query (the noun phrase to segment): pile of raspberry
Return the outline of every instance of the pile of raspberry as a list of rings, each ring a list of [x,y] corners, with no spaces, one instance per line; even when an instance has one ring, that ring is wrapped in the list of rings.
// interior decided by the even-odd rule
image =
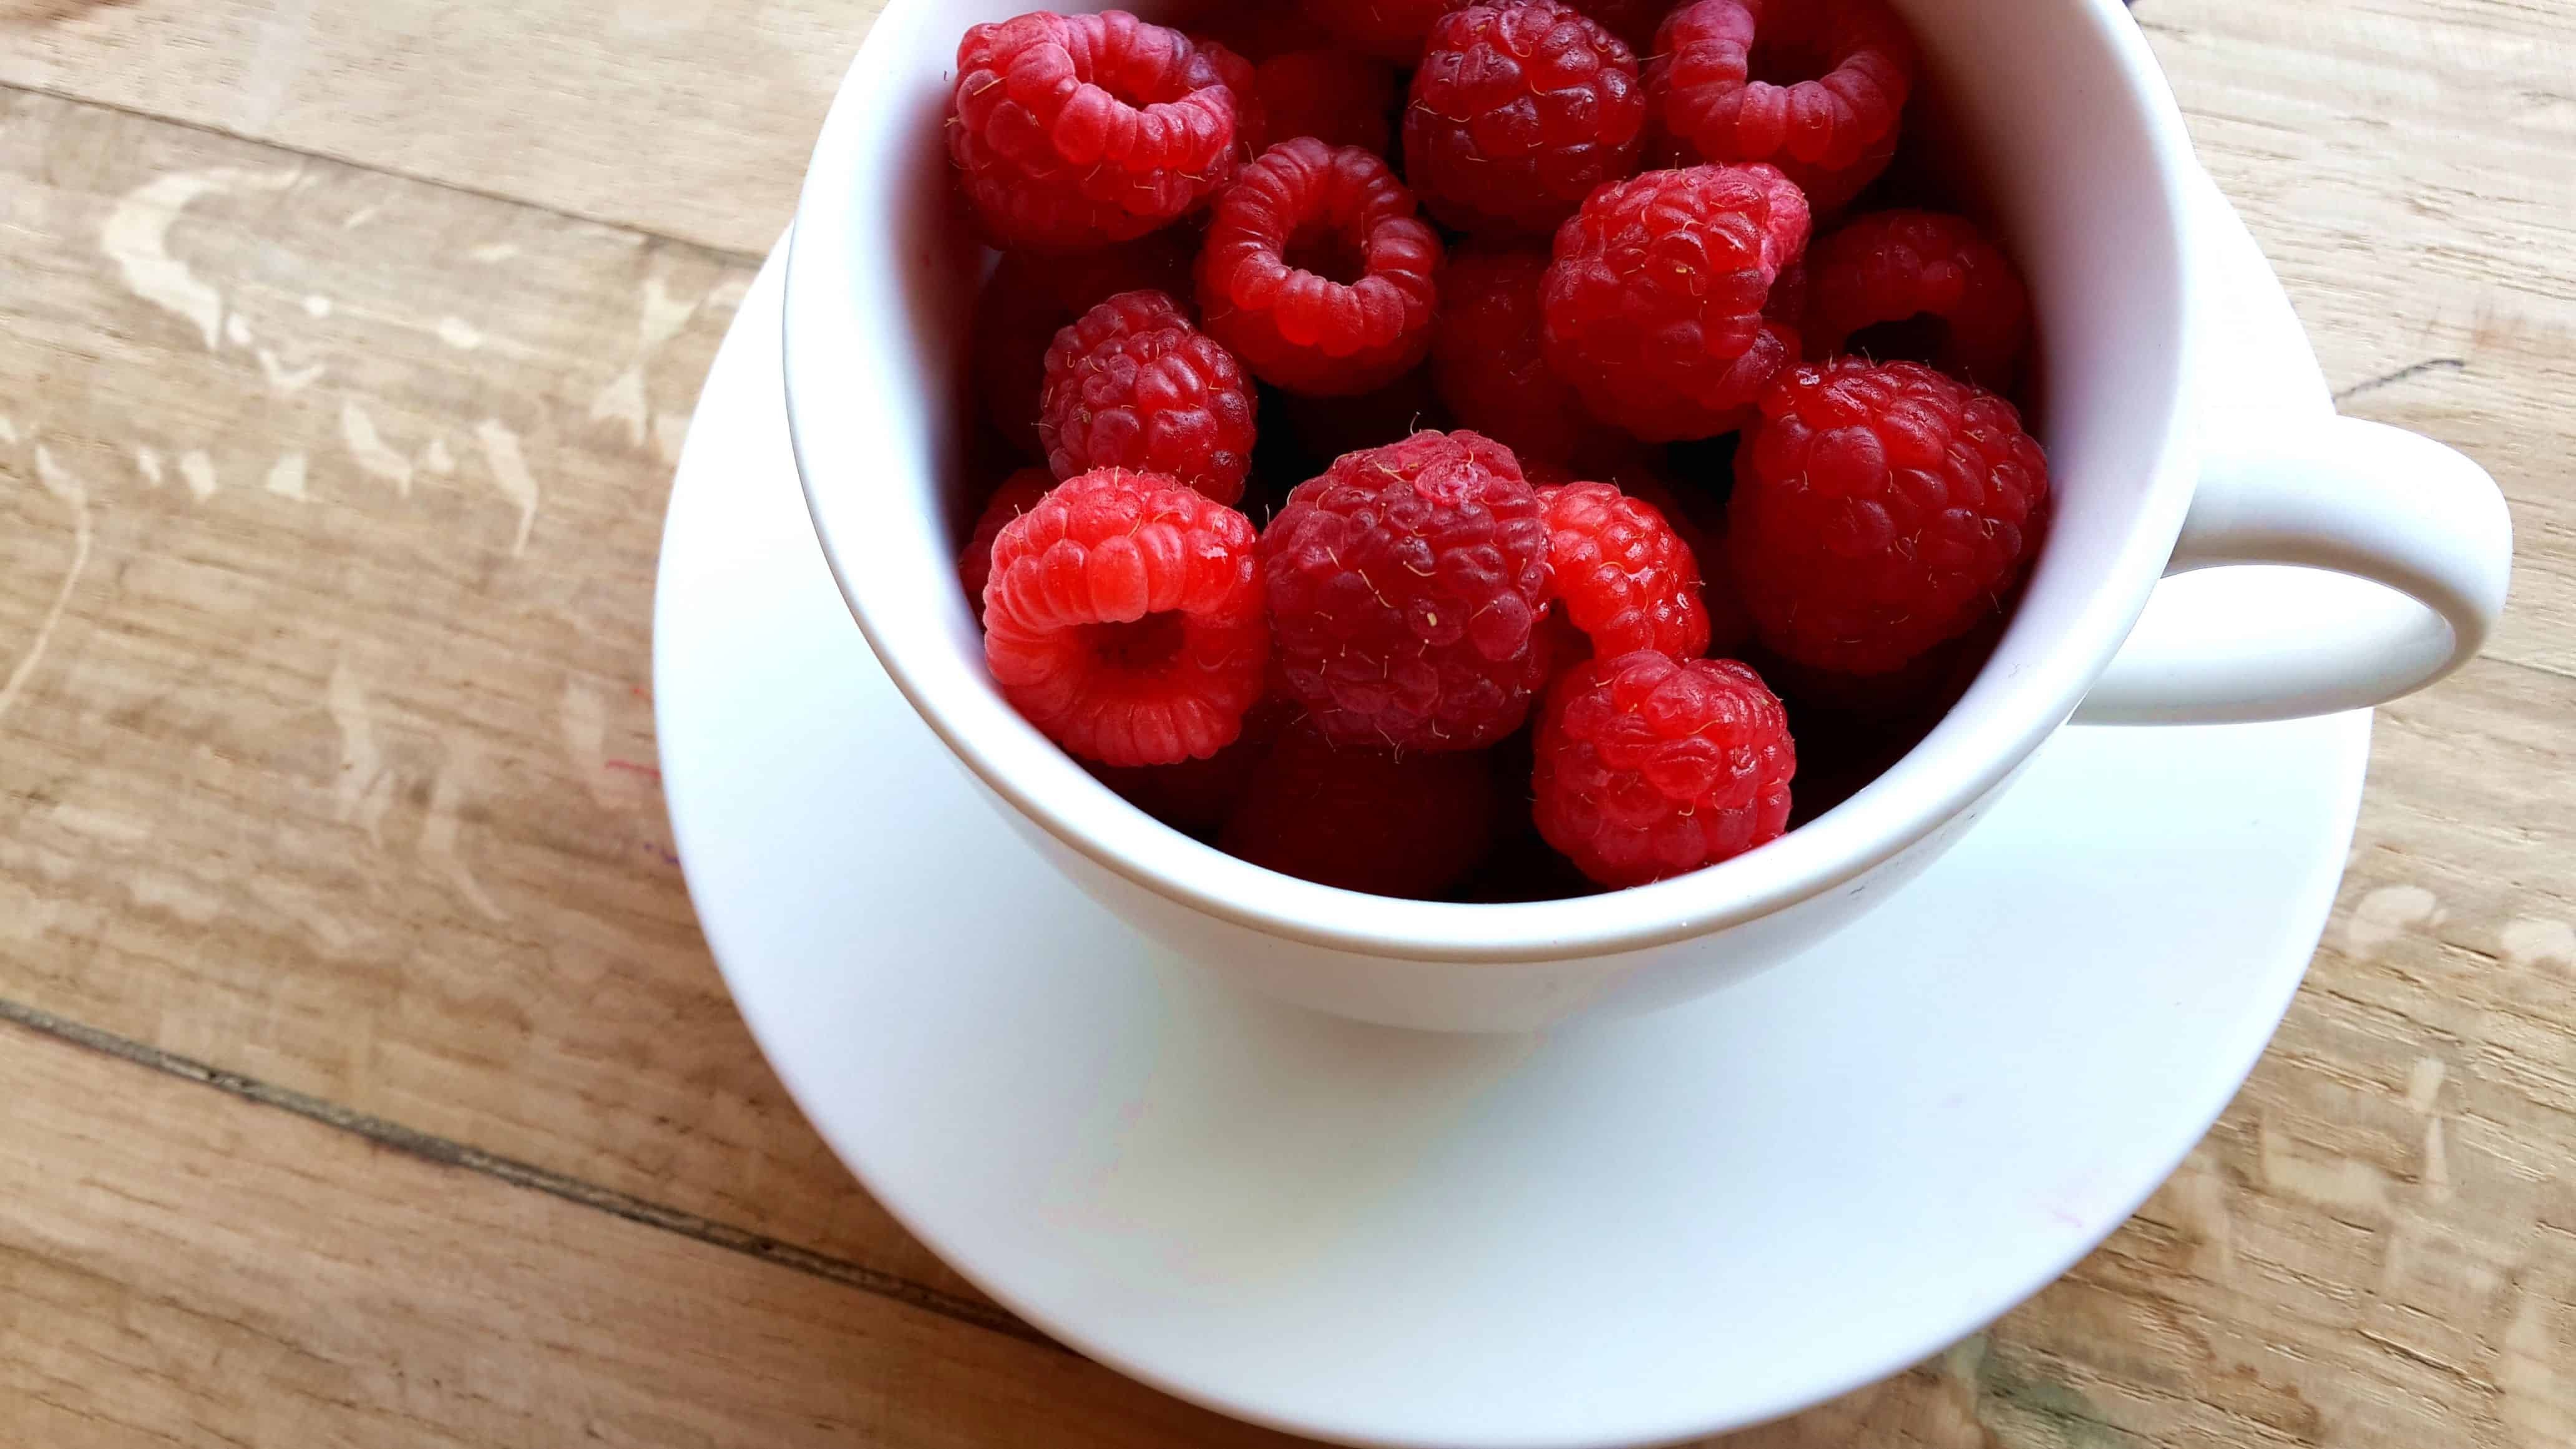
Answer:
[[[1912,36],[1884,0],[1302,0],[1302,5],[1210,7],[1204,32],[1108,14],[1028,14],[964,34],[946,138],[964,208],[995,252],[970,342],[983,423],[975,457],[987,489],[958,565],[997,685],[1023,716],[1139,809],[1253,863],[1344,889],[1427,899],[1509,902],[1660,882],[1753,851],[1868,784],[1961,696],[1999,636],[2046,527],[2048,463],[2011,400],[2031,357],[2034,324],[2024,280],[1991,234],[1943,199],[1971,166],[1903,125],[1924,74]]]

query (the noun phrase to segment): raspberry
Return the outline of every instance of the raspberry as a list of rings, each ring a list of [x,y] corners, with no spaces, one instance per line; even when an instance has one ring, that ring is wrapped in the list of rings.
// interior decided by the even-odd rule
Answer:
[[[1323,475],[1299,486],[1260,540],[1276,645],[1288,687],[1334,742],[1396,749],[1457,750],[1487,746],[1519,726],[1546,665],[1532,645],[1548,582],[1548,530],[1537,498],[1508,450],[1474,433],[1420,433],[1396,445],[1343,456]]]
[[[1078,249],[1137,237],[1175,220],[1218,185],[1235,156],[1243,113],[1225,72],[1247,77],[1250,68],[1197,48],[1183,34],[1112,11],[1075,17],[1041,12],[968,28],[959,45],[949,141],[968,198],[989,238],[1006,247]]]
[[[1598,185],[1633,174],[1646,111],[1636,63],[1627,46],[1577,10],[1556,0],[1512,0],[1502,4],[1472,4],[1439,17],[1412,81],[1403,132],[1406,177],[1433,216],[1454,228],[1492,236],[1543,236],[1553,231]]]
[[[1999,613],[2030,553],[2049,489],[2046,458],[2009,403],[1916,364],[1843,359],[1791,368],[1761,401],[1760,418],[1738,454],[1730,514],[1730,554],[1763,642],[1786,658],[1814,668],[1861,675],[1885,673]]]
[[[1005,252],[979,297],[970,340],[979,395],[988,417],[1016,446],[1038,451],[1036,430],[1045,359],[1057,333],[1100,302],[1118,293],[1149,288],[1186,292],[1193,255],[1178,232],[1165,232],[1079,256]]]
[[[1209,757],[1172,764],[1121,768],[1095,764],[1088,767],[1096,779],[1158,821],[1189,834],[1212,837],[1243,800],[1258,769],[1277,744],[1287,726],[1302,715],[1284,699],[1263,700],[1245,715],[1241,736]]]
[[[984,507],[958,562],[960,581],[980,620],[984,607],[984,591],[991,574],[993,545],[1005,526],[1040,502],[1058,482],[1046,468],[1024,468],[1010,475]]]
[[[2028,335],[2030,310],[2026,288],[2011,261],[1964,218],[1932,212],[1895,211],[1860,217],[1816,245],[1808,260],[1815,281],[1804,336],[1811,358],[1853,351],[1881,361],[1918,360],[1969,383],[1999,391],[2009,386]]]
[[[1786,829],[1797,758],[1783,707],[1754,670],[1738,661],[1677,660],[1650,650],[1584,664],[1552,687],[1539,722],[1533,780],[1537,826],[1544,838],[1595,882],[1612,888],[1641,885],[1720,863],[1779,837]]]
[[[1331,48],[1335,42],[1326,30],[1294,4],[1234,5],[1198,7],[1201,12],[1192,16],[1196,28],[1257,64],[1290,52]]]
[[[1393,444],[1424,430],[1447,430],[1449,423],[1446,406],[1435,391],[1427,368],[1417,368],[1388,384],[1356,397],[1322,399],[1279,393],[1280,411],[1300,442],[1315,458],[1314,472],[1344,454]]]
[[[1006,698],[1036,727],[1073,754],[1114,766],[1168,764],[1212,755],[1239,736],[1246,711],[1262,696],[1269,644],[1253,527],[1242,515],[1165,479],[1109,467],[1069,480],[999,532],[986,591],[986,661]]]
[[[1510,446],[1525,463],[1568,460],[1598,428],[1575,392],[1545,362],[1540,299],[1550,261],[1543,252],[1469,249],[1454,255],[1439,277],[1440,305],[1430,359],[1431,376],[1441,396],[1463,424]]]
[[[1263,379],[1292,392],[1334,397],[1369,392],[1419,364],[1428,349],[1442,249],[1436,233],[1416,216],[1413,196],[1377,156],[1357,148],[1333,148],[1314,138],[1294,138],[1272,147],[1220,191],[1198,272],[1198,292],[1207,330]]]
[[[1397,77],[1384,62],[1338,50],[1300,50],[1276,56],[1259,65],[1257,85],[1271,138],[1281,140],[1311,135],[1333,146],[1354,146],[1383,155],[1392,143]]]
[[[1539,491],[1549,527],[1553,598],[1588,639],[1591,654],[1610,658],[1648,648],[1683,660],[1703,656],[1710,645],[1710,620],[1703,604],[1699,563],[1661,511],[1607,483],[1581,482]]]
[[[1797,351],[1795,331],[1762,316],[1776,278],[1805,246],[1809,221],[1805,200],[1774,167],[1755,165],[1652,172],[1595,192],[1558,233],[1543,295],[1546,352],[1553,370],[1576,387],[1593,414],[1649,441],[1666,442],[1711,436],[1741,425],[1745,409]]]
[[[1040,434],[1053,472],[1061,479],[1107,466],[1163,475],[1230,505],[1241,497],[1255,437],[1255,402],[1249,380],[1231,354],[1191,326],[1180,304],[1161,291],[1135,291],[1109,298],[1059,334],[1046,359],[1046,382],[1041,401]]]
[[[1256,865],[1329,886],[1387,896],[1432,898],[1473,871],[1494,844],[1498,810],[1490,763],[1481,753],[1398,753],[1332,744],[1308,721],[1291,728],[1255,774],[1241,805],[1227,821],[1218,841],[1222,849]]]
[[[1401,66],[1411,66],[1421,58],[1432,23],[1463,0],[1303,0],[1306,12],[1346,46]]]
[[[1723,163],[1766,162],[1777,166],[1805,191],[1814,212],[1837,212],[1886,169],[1895,152],[1901,116],[1919,64],[1911,33],[1882,0],[1699,0],[1671,13],[1658,33],[1646,77],[1651,108],[1660,127],[1701,159]]]

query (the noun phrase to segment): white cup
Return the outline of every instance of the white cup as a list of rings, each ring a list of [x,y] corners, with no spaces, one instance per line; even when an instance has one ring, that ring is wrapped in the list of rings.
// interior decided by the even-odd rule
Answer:
[[[1592,1009],[1634,1009],[1682,1000],[1780,961],[1861,915],[1954,842],[2064,723],[2210,723],[2275,719],[2367,707],[2427,686],[2474,657],[2504,607],[2511,527],[2497,486],[2465,457],[2415,435],[2354,419],[2283,419],[2260,448],[2215,445],[2189,383],[2215,341],[2195,319],[2204,263],[2188,241],[2200,173],[2176,105],[2135,25],[2116,0],[1898,0],[1984,176],[2005,244],[2027,272],[2044,345],[2033,427],[2050,454],[2056,511],[2028,588],[1992,660],[1956,708],[1910,755],[1850,800],[1774,844],[1705,871],[1640,889],[1530,905],[1463,905],[1392,900],[1323,887],[1245,864],[1156,823],[1099,784],[1011,710],[985,672],[978,628],[954,581],[965,416],[964,345],[980,259],[953,206],[943,134],[956,44],[964,27],[1025,9],[1025,0],[890,0],[847,77],[819,141],[795,225],[786,277],[785,375],[795,451],[820,542],[860,627],[904,695],[1016,829],[1089,894],[1180,955],[1274,996],[1369,1022],[1447,1030],[1528,1030]],[[2133,631],[2165,574],[2237,564],[2285,564],[2344,573],[2397,591],[2391,605],[2270,628]]]

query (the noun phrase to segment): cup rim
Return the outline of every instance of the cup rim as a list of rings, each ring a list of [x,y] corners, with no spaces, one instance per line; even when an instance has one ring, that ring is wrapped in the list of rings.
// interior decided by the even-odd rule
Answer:
[[[1699,871],[1643,887],[1541,903],[1469,904],[1397,900],[1310,883],[1241,861],[1144,816],[1037,733],[1003,702],[980,666],[958,667],[955,633],[902,586],[922,569],[885,566],[889,534],[829,480],[866,475],[871,409],[852,405],[851,368],[864,375],[871,350],[853,341],[860,311],[846,258],[863,254],[859,178],[877,129],[867,103],[884,92],[871,84],[897,36],[937,8],[935,0],[889,0],[844,80],[819,138],[787,248],[783,348],[785,405],[802,488],[822,551],[857,625],[907,701],[955,757],[998,801],[1091,863],[1169,902],[1272,937],[1353,955],[1414,962],[1511,964],[1592,958],[1646,950],[1714,934],[1853,884],[1924,841],[2001,786],[2074,711],[2142,614],[2179,534],[2197,475],[2196,419],[2187,383],[2197,329],[2186,313],[2199,267],[2189,233],[2196,160],[2178,107],[2142,34],[2117,0],[2075,0],[2113,61],[2149,139],[2176,280],[2168,412],[2137,523],[2052,650],[2008,682],[1982,677],[1973,690],[2005,692],[1994,719],[1969,742],[1944,724],[1852,799],[1764,847]]]

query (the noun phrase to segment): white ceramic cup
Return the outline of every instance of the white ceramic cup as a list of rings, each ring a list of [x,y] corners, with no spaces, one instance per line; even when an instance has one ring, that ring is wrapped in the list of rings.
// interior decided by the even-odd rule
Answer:
[[[2044,345],[2034,429],[2049,450],[2057,509],[2027,591],[1990,663],[1951,714],[1905,759],[1846,803],[1762,850],[1655,886],[1544,904],[1466,905],[1399,901],[1326,888],[1245,864],[1160,825],[1110,792],[1016,715],[987,676],[976,623],[955,584],[965,336],[981,261],[955,210],[942,135],[959,33],[1025,7],[1026,0],[891,0],[852,67],[821,136],[795,225],[786,277],[785,374],[795,448],[816,531],[857,622],[900,689],[1014,827],[1085,891],[1179,955],[1280,998],[1371,1022],[1447,1030],[1528,1030],[1592,1009],[1635,1009],[1682,1000],[1777,962],[1859,916],[1954,842],[2052,733],[2066,723],[2213,723],[2275,719],[2371,706],[2430,684],[2474,657],[2503,608],[2511,557],[2510,522],[2495,484],[2466,458],[2415,435],[2357,420],[2284,419],[2259,448],[2220,448],[2207,436],[2192,386],[2204,339],[2194,321],[2201,262],[2185,239],[2199,172],[2177,107],[2136,27],[2116,0],[1899,0],[1986,180],[2006,246],[2027,272]],[[2236,563],[2329,569],[2387,587],[2391,604],[2278,627],[2151,629],[2123,650],[2163,575]]]

